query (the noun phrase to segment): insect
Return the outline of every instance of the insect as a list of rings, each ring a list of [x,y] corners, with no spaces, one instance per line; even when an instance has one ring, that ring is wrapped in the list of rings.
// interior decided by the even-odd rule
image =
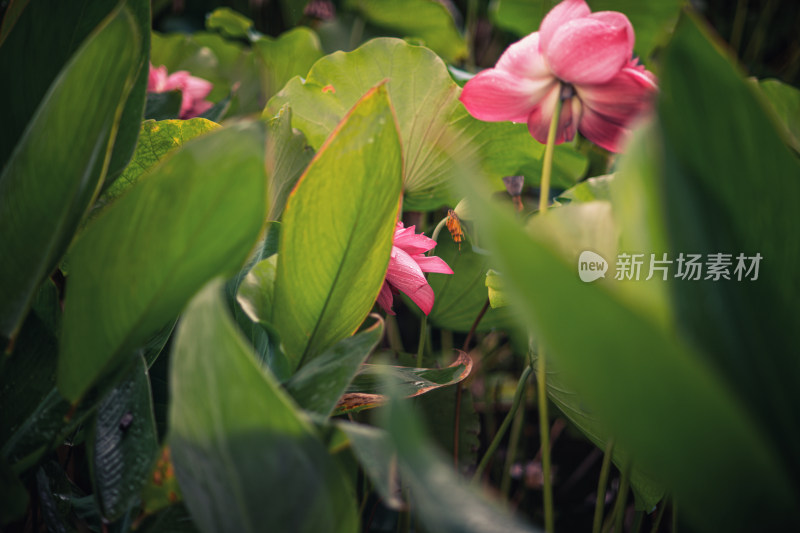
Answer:
[[[127,412],[121,417],[118,428],[122,431],[127,431],[131,425],[133,421],[133,415],[131,412]]]
[[[458,243],[459,251],[461,250],[461,243],[463,239],[464,235],[459,217],[458,216],[453,209],[448,209],[448,213],[446,223],[447,228],[455,242]]]

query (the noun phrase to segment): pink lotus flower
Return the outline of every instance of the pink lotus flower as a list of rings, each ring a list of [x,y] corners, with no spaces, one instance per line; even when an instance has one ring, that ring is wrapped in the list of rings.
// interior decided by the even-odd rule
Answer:
[[[440,258],[432,256],[428,257],[423,254],[436,246],[436,241],[421,234],[415,234],[415,225],[405,229],[402,222],[398,222],[395,229],[393,245],[385,280],[376,302],[390,314],[395,314],[392,310],[393,294],[401,291],[414,301],[427,316],[430,312],[434,303],[434,294],[423,272],[453,274],[451,268]]]
[[[150,64],[147,92],[159,93],[177,90],[182,91],[182,99],[179,118],[186,119],[196,117],[202,114],[214,105],[204,99],[211,91],[213,84],[203,79],[191,76],[188,71],[177,71],[169,76],[165,65],[155,68]]]
[[[655,77],[633,58],[634,31],[626,16],[617,12],[607,11],[592,13],[584,0],[564,0],[552,9],[541,23],[540,30],[511,45],[501,56],[495,68],[484,70],[466,84],[460,98],[470,113],[479,120],[526,122],[531,135],[541,143],[546,143],[549,126],[559,97],[563,102],[556,138],[556,144],[572,139],[577,131],[596,144],[611,151],[618,152],[632,120],[650,108],[652,97],[657,89]]]

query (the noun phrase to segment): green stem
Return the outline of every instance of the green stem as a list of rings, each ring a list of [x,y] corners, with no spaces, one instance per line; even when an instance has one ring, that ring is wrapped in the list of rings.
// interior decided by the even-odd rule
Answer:
[[[545,531],[548,533],[553,533],[554,529],[554,521],[553,498],[551,478],[551,470],[549,432],[549,421],[547,400],[546,379],[546,360],[544,350],[540,347],[536,363],[538,367],[536,371],[537,377],[538,402],[540,429],[540,438],[542,454],[543,494],[545,522]]]
[[[615,524],[614,529],[615,533],[621,533],[624,519],[629,487],[631,466],[629,461],[623,468],[619,491],[615,504],[615,508],[613,512],[615,517]]]
[[[661,521],[668,503],[665,498],[661,503],[656,514],[651,530],[651,533],[658,533]]]
[[[729,42],[733,51],[738,55],[742,35],[745,23],[746,16],[748,9],[748,0],[738,0],[732,27],[731,37]]]
[[[423,357],[425,350],[426,339],[427,333],[427,315],[423,315],[420,324],[420,332],[417,355],[416,361],[416,365],[418,368],[422,368],[423,361]]]
[[[533,369],[528,365],[523,372],[519,380],[511,408],[507,414],[480,462],[472,478],[472,482],[475,483],[481,479],[490,459],[496,451],[516,412],[521,402],[527,380]]]
[[[644,511],[638,510],[640,511],[636,511],[633,525],[632,530],[633,533],[640,533],[642,527],[644,516]]]
[[[452,331],[447,329],[441,329],[440,331],[441,353],[448,357],[452,352],[454,344]]]
[[[447,216],[445,216],[437,225],[434,230],[432,234],[431,239],[438,243],[438,237],[441,231],[445,227],[447,220]],[[433,254],[433,250],[429,250],[428,255]]]
[[[362,38],[365,25],[365,20],[361,15],[356,15],[352,25],[349,40],[349,49],[352,50],[356,48],[360,42]]]
[[[551,122],[549,127],[547,141],[545,149],[540,187],[539,211],[543,213],[547,210],[549,202],[551,176],[552,172],[552,163],[555,145],[556,136],[562,107],[562,101],[559,95],[555,108]]]
[[[538,351],[537,366],[537,381],[541,447],[542,452],[543,491],[545,526],[546,533],[554,533],[554,521],[553,498],[551,476],[548,409],[547,402],[546,375],[546,359],[545,350],[540,346]],[[543,161],[540,189],[539,212],[543,214],[548,210],[553,155],[562,106],[562,101],[559,94],[549,128]]]
[[[614,444],[612,439],[609,439],[602,463],[598,485],[595,511],[592,531],[595,533],[600,533],[603,521],[603,513],[605,505],[605,498],[609,474],[612,461],[613,448]]]
[[[468,0],[467,4],[465,28],[465,39],[467,46],[467,50],[466,67],[469,72],[474,72],[476,64],[475,59],[475,38],[477,27],[477,16],[478,4],[477,0]]]
[[[387,337],[391,349],[398,353],[405,352],[397,321],[394,315],[387,314],[385,318],[386,330]]]
[[[507,502],[510,492],[511,478],[510,473],[516,456],[525,416],[525,409],[523,404],[522,408],[518,410],[513,420],[509,442],[508,453],[505,461],[501,483],[501,493]]]

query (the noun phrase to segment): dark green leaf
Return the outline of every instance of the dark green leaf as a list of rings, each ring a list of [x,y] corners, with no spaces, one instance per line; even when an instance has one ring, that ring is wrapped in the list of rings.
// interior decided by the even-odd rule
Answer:
[[[446,455],[453,457],[455,453],[455,423],[457,399],[459,395],[457,387],[447,387],[434,390],[417,397],[413,401],[425,423],[425,427],[432,440]],[[458,472],[465,477],[471,474],[478,462],[478,454],[481,444],[479,437],[481,430],[481,420],[474,406],[472,393],[468,386],[463,386],[460,394],[461,402],[458,421]]]
[[[491,502],[484,496],[474,490],[453,471],[448,460],[434,450],[423,432],[423,428],[410,409],[408,403],[396,399],[397,395],[393,394],[393,399],[382,413],[383,424],[388,431],[391,444],[396,449],[398,466],[403,480],[409,487],[415,508],[421,517],[428,530],[440,533],[492,533],[533,532],[538,530],[519,521],[510,515],[498,505]]]
[[[266,524],[277,531],[310,532],[355,532],[358,524],[352,490],[309,423],[269,373],[262,370],[225,309],[221,280],[211,283],[192,300],[179,327],[171,372],[172,404],[170,410],[171,444],[176,473],[186,504],[199,527],[208,532],[261,531]]]
[[[153,515],[147,517],[138,527],[136,531],[140,533],[195,533],[200,531],[194,523],[188,511],[184,505],[179,504],[168,507]]]
[[[115,521],[123,516],[138,497],[139,490],[144,483],[158,448],[147,368],[144,358],[140,357],[130,373],[119,384],[106,394],[99,404],[94,418],[87,443],[92,481],[103,517],[110,521]]]
[[[72,401],[77,401],[96,380],[125,360],[129,350],[139,345],[176,316],[187,300],[210,278],[219,274],[234,274],[245,261],[261,230],[265,213],[264,132],[262,125],[247,123],[209,133],[188,143],[163,162],[86,228],[71,254],[70,291],[66,301],[58,380],[59,391]]]
[[[0,524],[5,525],[18,519],[25,515],[28,505],[28,494],[24,486],[16,475],[12,470],[4,458],[0,458]]]
[[[430,323],[440,328],[468,332],[487,300],[487,292],[485,281],[490,259],[489,255],[476,253],[469,242],[462,242],[460,248],[445,231],[439,235],[439,243],[432,253],[444,260],[453,270],[454,275],[429,275],[429,282],[434,292],[435,298],[434,305],[428,317]],[[479,323],[478,331],[483,331],[509,323],[509,318],[506,311],[495,309],[489,309]]]
[[[138,57],[137,74],[127,99],[121,115],[107,172],[103,185],[103,190],[111,185],[124,170],[134,152],[146,103],[146,92],[149,80],[149,68],[151,17],[150,4],[149,0],[125,0],[125,4],[132,14],[142,41]]]
[[[759,81],[759,86],[761,90],[767,98],[769,103],[774,110],[779,120],[785,127],[791,144],[796,151],[800,152],[800,90],[790,85],[782,83],[774,79]]]
[[[687,282],[671,284],[677,319],[687,337],[703,350],[707,363],[728,382],[759,423],[759,433],[775,447],[775,457],[794,478],[794,495],[800,493],[800,459],[795,451],[800,445],[800,429],[793,421],[800,410],[797,378],[800,374],[800,361],[788,347],[795,346],[800,320],[797,307],[800,296],[800,247],[793,235],[800,233],[800,220],[786,206],[800,200],[800,161],[785,142],[786,138],[754,86],[746,81],[726,51],[718,48],[714,37],[706,34],[703,22],[688,16],[679,23],[675,36],[665,52],[659,108],[664,144],[659,156],[664,162],[663,172],[655,175],[656,185],[664,191],[663,208],[674,253],[731,253],[731,280]],[[758,280],[745,277],[740,282],[735,270],[740,254],[744,257],[762,256]]]
[[[287,391],[303,409],[328,417],[331,414],[361,365],[369,355],[383,336],[383,320],[377,315],[370,315],[377,320],[373,325],[351,337],[345,338],[301,368],[286,384]]]
[[[134,73],[136,80],[129,94],[120,122],[108,171],[110,178],[122,170],[134,147],[142,112],[147,81],[147,59],[149,47],[150,3],[146,0],[81,0],[65,3],[38,0],[30,2],[16,0],[10,6],[3,20],[0,55],[0,72],[12,72],[25,83],[8,83],[0,87],[0,100],[15,103],[6,110],[0,141],[0,166],[4,165],[49,89],[65,65],[86,39],[111,12],[121,4],[125,4],[133,16],[142,46],[136,50]]]
[[[82,45],[60,73],[38,108],[0,176],[0,225],[3,229],[3,238],[0,242],[0,254],[4,259],[0,267],[0,334],[11,338],[18,330],[41,280],[49,274],[68,245],[83,214],[93,197],[107,169],[116,127],[136,72],[142,41],[130,12],[124,8],[113,13]]]
[[[180,90],[166,92],[156,93],[151,92],[147,94],[144,116],[144,120],[154,120],[158,121],[175,120],[179,118],[183,94]]]
[[[395,450],[388,434],[384,431],[371,426],[341,421],[335,426],[345,433],[359,462],[371,480],[386,506],[394,510],[401,510],[407,507],[403,500],[400,479],[398,474],[394,457]]]
[[[290,196],[283,217],[273,303],[272,324],[279,333],[292,369],[309,361],[340,340],[352,334],[364,320],[375,302],[385,276],[399,202],[402,166],[399,140],[393,112],[384,85],[368,92],[350,112],[316,155]]]

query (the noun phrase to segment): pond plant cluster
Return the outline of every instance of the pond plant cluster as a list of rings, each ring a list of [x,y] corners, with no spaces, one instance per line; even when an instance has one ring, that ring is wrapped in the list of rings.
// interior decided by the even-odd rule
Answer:
[[[800,44],[795,30],[800,8],[792,3],[583,0],[309,0],[205,2],[12,0],[0,2],[0,71],[3,75],[0,162],[0,528],[10,532],[483,532],[800,531],[800,280],[800,216]]]

